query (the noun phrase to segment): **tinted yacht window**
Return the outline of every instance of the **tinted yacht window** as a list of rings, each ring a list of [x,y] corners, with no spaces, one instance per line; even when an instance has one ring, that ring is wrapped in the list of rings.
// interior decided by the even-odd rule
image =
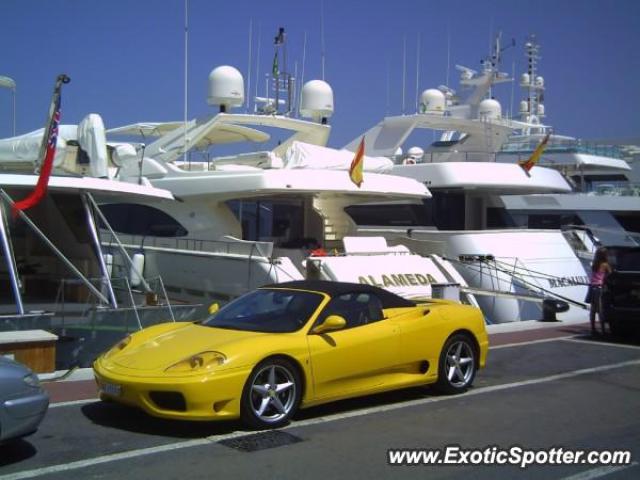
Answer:
[[[133,204],[110,204],[99,207],[115,232],[135,235],[139,235],[163,237],[179,237],[186,236],[188,232],[183,226],[169,215],[162,211],[150,206]]]
[[[358,225],[393,226],[433,226],[431,207],[429,205],[407,204],[365,204],[347,206],[344,210],[354,221]]]

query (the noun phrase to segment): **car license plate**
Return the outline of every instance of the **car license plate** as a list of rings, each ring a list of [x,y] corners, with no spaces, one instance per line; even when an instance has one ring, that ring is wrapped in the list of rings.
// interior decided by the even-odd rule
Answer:
[[[103,382],[101,385],[101,389],[103,393],[113,396],[120,396],[122,391],[122,389],[120,385],[119,385]]]

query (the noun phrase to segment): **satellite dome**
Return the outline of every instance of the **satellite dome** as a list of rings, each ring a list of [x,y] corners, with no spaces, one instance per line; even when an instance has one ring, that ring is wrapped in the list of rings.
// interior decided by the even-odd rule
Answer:
[[[304,84],[301,93],[301,97],[300,112],[302,116],[319,121],[330,117],[334,111],[334,104],[333,91],[330,85],[324,81],[320,80],[312,80]]]
[[[407,158],[409,158],[416,161],[422,160],[422,159],[424,155],[424,150],[421,148],[417,146],[413,146],[408,149],[407,154]]]
[[[497,100],[493,99],[486,99],[481,101],[478,108],[478,114],[480,119],[487,120],[501,119],[501,105]]]
[[[209,75],[208,90],[208,104],[214,106],[220,106],[221,111],[225,111],[231,107],[238,107],[242,105],[244,101],[244,81],[242,75],[236,68],[229,66],[219,66],[211,71]]]
[[[420,113],[444,113],[445,108],[446,100],[445,94],[439,90],[435,89],[428,89],[423,91],[420,97]]]

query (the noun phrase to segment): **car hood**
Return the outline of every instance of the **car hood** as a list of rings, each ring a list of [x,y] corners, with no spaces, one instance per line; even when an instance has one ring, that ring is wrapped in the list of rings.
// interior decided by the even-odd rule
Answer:
[[[256,338],[274,335],[266,333],[234,330],[207,327],[196,324],[190,324],[181,328],[156,335],[138,343],[134,339],[131,344],[121,352],[114,355],[108,359],[108,363],[129,369],[144,371],[163,370],[196,354],[207,351],[218,351],[228,356],[235,354],[237,345]]]

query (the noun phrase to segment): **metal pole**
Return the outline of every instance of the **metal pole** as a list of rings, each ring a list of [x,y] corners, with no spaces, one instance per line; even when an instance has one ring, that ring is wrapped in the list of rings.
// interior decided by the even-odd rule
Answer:
[[[17,309],[20,315],[24,315],[24,308],[20,291],[15,258],[8,237],[8,231],[5,213],[4,206],[0,201],[0,238],[10,277],[11,286],[13,291]]]
[[[117,301],[113,289],[101,246],[98,233],[95,222],[95,219],[93,215],[87,198],[88,193],[82,191],[81,198],[85,211],[89,228],[98,256],[98,260],[103,277],[102,281],[104,285],[106,285],[111,301],[111,305],[114,309],[118,309]]]
[[[16,136],[16,87],[14,87],[12,91],[13,97],[13,136]]]
[[[31,220],[22,210],[16,210],[21,219],[27,223],[27,224],[34,232],[72,272],[102,303],[108,304],[110,303],[106,297],[95,287],[91,283],[64,255],[48,238]],[[0,193],[5,201],[11,206],[14,202],[4,190],[0,190]]]
[[[138,271],[129,255],[116,234],[113,230],[108,221],[91,195],[92,194],[87,193],[87,197],[94,207],[95,211],[98,215],[103,223],[107,228],[116,242],[123,255],[129,264],[130,268],[138,275],[141,281],[146,292],[152,292],[150,287],[144,278],[141,272]]]

